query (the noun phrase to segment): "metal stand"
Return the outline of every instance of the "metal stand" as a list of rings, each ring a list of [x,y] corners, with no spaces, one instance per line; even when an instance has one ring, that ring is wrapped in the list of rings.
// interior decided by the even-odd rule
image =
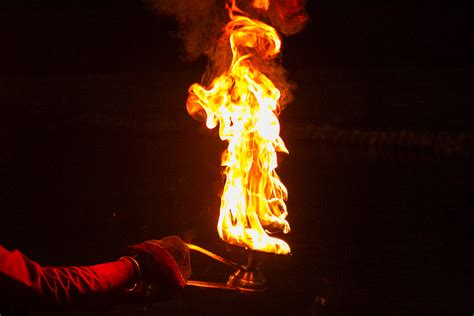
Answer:
[[[188,247],[192,250],[199,252],[210,257],[215,260],[237,269],[229,278],[226,283],[212,282],[193,280],[188,280],[186,284],[189,286],[218,289],[235,290],[246,292],[264,291],[266,288],[266,281],[261,271],[255,258],[255,251],[249,250],[248,260],[247,265],[244,266],[222,257],[198,246],[192,244],[188,244]]]
[[[255,259],[255,255],[254,251],[250,250],[249,253],[247,266],[243,270],[242,268],[234,272],[229,278],[226,284],[231,287],[235,287],[243,291],[262,291],[266,289],[266,280],[263,275],[263,274],[259,268],[257,263]]]

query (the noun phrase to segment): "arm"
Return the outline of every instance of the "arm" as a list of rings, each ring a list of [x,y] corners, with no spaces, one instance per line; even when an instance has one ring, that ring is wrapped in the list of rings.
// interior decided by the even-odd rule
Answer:
[[[14,286],[7,289],[9,296],[22,296],[30,294],[40,297],[44,300],[60,303],[71,302],[75,297],[93,294],[102,294],[119,291],[134,283],[138,279],[132,260],[126,257],[114,262],[84,267],[42,267],[36,262],[31,260],[17,250],[11,252],[0,246],[0,279],[2,283]],[[11,293],[12,290],[17,293]]]
[[[130,288],[134,288],[133,293],[139,296],[149,296],[155,298],[174,296],[185,284],[191,273],[189,249],[185,243],[177,236],[170,236],[159,240],[150,240],[130,247],[130,255],[135,257],[125,257],[113,262],[91,266],[77,267],[42,267],[18,251],[8,251],[0,245],[0,299],[10,298],[21,303],[27,303],[36,298],[45,301],[60,303],[77,302],[79,298],[90,297],[98,298],[100,294],[122,294],[131,292]],[[114,296],[115,301],[123,295]]]

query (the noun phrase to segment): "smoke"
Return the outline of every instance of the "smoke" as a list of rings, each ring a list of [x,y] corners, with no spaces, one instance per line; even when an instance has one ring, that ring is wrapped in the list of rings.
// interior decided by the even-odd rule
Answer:
[[[232,56],[228,42],[228,38],[223,37],[223,28],[229,20],[228,13],[225,6],[230,0],[145,0],[151,4],[159,14],[174,16],[180,25],[179,37],[183,40],[187,58],[193,60],[204,54],[209,58],[208,67],[202,79],[202,84],[209,85],[214,77],[220,74],[228,68]],[[271,25],[284,35],[288,36],[296,33],[303,29],[308,19],[307,15],[304,9],[306,0],[236,0],[237,6],[244,11],[252,18],[257,18]],[[268,60],[257,61],[261,69],[272,81],[276,83],[282,94],[279,104],[283,106],[292,100],[292,90],[296,86],[287,80],[286,72],[281,65],[281,60],[278,58],[269,62]]]
[[[159,14],[161,14],[175,17],[179,24],[179,36],[184,42],[184,47],[186,51],[186,55],[191,61],[202,55],[209,55],[213,49],[213,45],[215,45],[216,39],[220,36],[221,30],[224,25],[227,17],[227,13],[224,9],[225,4],[225,0],[145,0],[151,4]]]
[[[291,35],[297,33],[302,30],[308,21],[308,17],[305,11],[305,0],[271,0],[268,10],[268,14],[272,25],[285,35]]]

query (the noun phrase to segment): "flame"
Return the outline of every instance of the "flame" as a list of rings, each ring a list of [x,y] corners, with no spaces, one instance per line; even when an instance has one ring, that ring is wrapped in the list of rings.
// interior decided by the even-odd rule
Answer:
[[[228,142],[228,147],[222,155],[222,164],[226,180],[222,195],[218,228],[219,237],[226,242],[256,250],[280,254],[290,254],[290,247],[285,241],[268,235],[279,232],[289,233],[290,229],[289,224],[286,220],[287,210],[285,202],[288,194],[286,188],[276,173],[277,161],[277,152],[289,153],[279,134],[280,126],[277,117],[281,109],[279,102],[281,94],[274,84],[259,68],[257,58],[267,63],[276,57],[280,53],[281,41],[276,30],[272,27],[258,20],[251,19],[237,7],[234,0],[226,6],[229,13],[230,20],[224,29],[223,39],[227,40],[232,52],[232,59],[229,68],[214,79],[208,88],[196,83],[189,88],[187,108],[191,115],[205,111],[207,128],[212,129],[219,125],[219,134],[221,139]],[[253,3],[263,5],[269,1],[257,0]]]
[[[261,9],[268,10],[270,0],[254,0],[253,2],[253,6],[256,8]]]

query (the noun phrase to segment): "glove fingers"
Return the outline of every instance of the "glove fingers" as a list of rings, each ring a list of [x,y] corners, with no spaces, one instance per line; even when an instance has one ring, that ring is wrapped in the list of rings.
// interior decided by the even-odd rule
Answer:
[[[143,243],[129,247],[129,253],[132,255],[138,255],[143,261],[142,273],[147,278],[154,279],[154,281],[159,283],[165,282],[174,284],[175,286],[184,287],[191,274],[191,268],[189,250],[188,246],[177,236],[171,236],[158,240],[149,240]]]
[[[179,268],[179,266],[175,259],[169,252],[166,248],[160,245],[153,245],[153,252],[151,255],[155,264],[154,266],[162,271],[162,276],[167,279],[171,279],[173,283],[179,285],[180,287],[184,287],[186,282]]]
[[[166,249],[175,260],[178,267],[184,279],[187,280],[191,277],[191,273],[190,252],[188,246],[177,236],[169,236],[159,240],[150,240],[145,242],[145,244],[154,244],[162,247]]]

